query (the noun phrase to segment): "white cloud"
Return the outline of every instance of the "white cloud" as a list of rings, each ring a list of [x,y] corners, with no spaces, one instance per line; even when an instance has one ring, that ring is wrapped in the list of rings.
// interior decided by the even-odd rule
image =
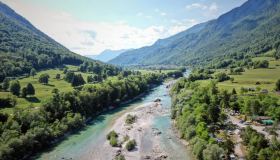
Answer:
[[[186,29],[197,23],[195,20],[176,20],[171,27],[157,26],[151,26],[144,28],[139,28],[131,25],[123,21],[116,22],[116,23],[85,21],[80,20],[67,13],[48,9],[38,5],[27,3],[23,3],[22,1],[14,0],[4,0],[4,2],[16,10],[20,14],[27,18],[33,24],[45,33],[71,50],[82,55],[92,54],[96,54],[106,49],[113,49],[113,50],[129,48],[138,48],[146,45],[150,45],[160,38],[164,38],[177,33]],[[138,15],[145,16],[140,11]],[[153,18],[150,16],[146,16],[146,18]]]
[[[166,16],[168,14],[164,12],[161,12],[160,15],[162,16]]]
[[[186,5],[185,7],[187,10],[198,9],[213,11],[217,11],[218,9],[218,5],[216,3],[212,3],[209,5],[204,4],[200,3],[192,3],[194,4]]]
[[[208,6],[207,6],[203,4],[198,3],[194,3],[189,5],[188,6],[187,4],[185,8],[189,10],[192,9],[204,9],[202,10],[208,9]]]
[[[218,10],[218,5],[216,3],[212,3],[209,7],[210,12],[211,11],[215,11],[214,12]]]

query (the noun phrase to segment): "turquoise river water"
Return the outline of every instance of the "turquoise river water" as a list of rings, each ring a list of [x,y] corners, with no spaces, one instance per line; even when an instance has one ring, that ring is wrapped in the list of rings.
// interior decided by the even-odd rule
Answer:
[[[140,105],[145,103],[152,102],[154,99],[159,98],[162,100],[162,106],[167,110],[168,110],[167,114],[156,116],[153,121],[153,127],[158,128],[162,132],[160,140],[160,145],[168,155],[168,159],[181,160],[191,160],[191,155],[187,149],[175,135],[174,131],[172,129],[172,122],[170,118],[171,97],[169,96],[168,91],[165,85],[161,85],[151,90],[148,94],[141,98],[112,111],[106,113],[99,116],[92,123],[87,126],[81,131],[75,134],[70,135],[49,150],[48,150],[33,158],[40,160],[53,160],[70,159],[74,160],[87,159],[87,155],[89,155],[91,151],[100,146],[109,130],[110,126],[112,126],[117,118],[129,111]]]

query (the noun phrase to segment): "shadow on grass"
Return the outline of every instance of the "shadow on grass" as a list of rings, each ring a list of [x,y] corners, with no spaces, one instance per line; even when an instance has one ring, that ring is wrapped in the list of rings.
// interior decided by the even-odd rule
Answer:
[[[51,84],[44,84],[44,85],[52,87],[55,87],[55,85]]]
[[[40,103],[41,101],[36,97],[26,97],[25,99],[30,102],[36,103]]]

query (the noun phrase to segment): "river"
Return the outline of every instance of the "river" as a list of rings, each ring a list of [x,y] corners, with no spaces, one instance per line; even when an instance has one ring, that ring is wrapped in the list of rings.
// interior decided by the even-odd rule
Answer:
[[[103,143],[106,142],[106,134],[110,131],[111,127],[115,124],[117,119],[127,113],[133,111],[135,108],[144,104],[153,102],[157,98],[161,98],[161,104],[162,108],[166,111],[165,114],[158,115],[153,118],[152,124],[151,124],[153,128],[157,128],[161,132],[159,144],[162,149],[168,155],[167,159],[182,160],[190,160],[192,159],[189,152],[186,148],[176,136],[172,130],[170,115],[171,102],[171,98],[168,94],[168,90],[164,84],[151,90],[148,94],[141,98],[112,111],[106,113],[101,115],[90,124],[86,126],[83,130],[75,134],[69,135],[65,139],[49,150],[42,153],[34,158],[40,160],[45,160],[72,159],[76,160],[80,159],[84,160],[91,159],[101,160],[102,159],[106,160],[109,158],[105,156],[103,158],[102,154],[106,155],[106,151],[102,150]],[[141,139],[148,141],[154,137],[146,136]],[[92,155],[93,151],[98,151],[96,152],[102,155]],[[145,146],[145,142],[142,146],[141,147]],[[150,147],[146,147],[147,150]]]

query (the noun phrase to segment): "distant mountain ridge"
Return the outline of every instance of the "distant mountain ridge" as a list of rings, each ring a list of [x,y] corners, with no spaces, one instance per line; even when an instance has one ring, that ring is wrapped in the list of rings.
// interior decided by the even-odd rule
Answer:
[[[89,55],[85,56],[88,57],[92,59],[97,60],[104,62],[107,62],[118,56],[122,53],[123,53],[127,51],[129,51],[129,49],[116,50],[112,50],[108,49],[106,50],[105,50],[99,54],[97,55]]]
[[[208,21],[208,22],[196,25],[187,30],[166,39],[159,40],[152,45],[123,53],[109,62],[110,63],[118,65],[141,65],[164,64],[191,65],[196,64],[202,64],[212,58],[218,56],[222,56],[226,54],[232,54],[241,52],[248,54],[253,54],[273,48],[273,43],[280,40],[280,0],[249,0],[241,6],[234,9],[214,20]]]

